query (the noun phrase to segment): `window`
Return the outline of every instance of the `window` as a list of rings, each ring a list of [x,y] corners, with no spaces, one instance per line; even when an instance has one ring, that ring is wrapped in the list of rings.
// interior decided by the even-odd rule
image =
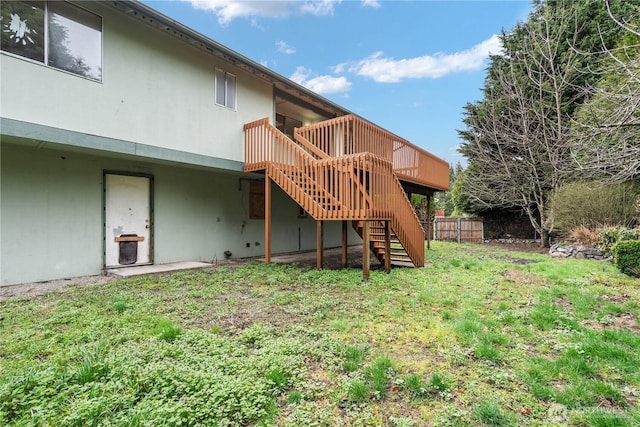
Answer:
[[[236,110],[236,76],[220,69],[216,69],[215,78],[215,103],[219,105],[227,107]]]
[[[102,81],[102,18],[92,13],[66,2],[22,1],[3,2],[0,23],[0,50],[43,63],[49,66],[98,81]]]

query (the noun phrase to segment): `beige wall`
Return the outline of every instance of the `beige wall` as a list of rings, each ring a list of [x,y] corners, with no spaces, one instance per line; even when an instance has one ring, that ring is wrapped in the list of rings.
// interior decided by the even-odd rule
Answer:
[[[153,257],[155,264],[189,260],[204,261],[223,259],[225,250],[231,251],[234,257],[262,256],[264,252],[264,220],[249,219],[249,185],[243,174],[230,174],[142,162],[135,159],[113,158],[37,147],[36,142],[28,146],[3,142],[1,146],[0,181],[0,285],[100,274],[104,265],[103,248],[104,237],[103,220],[103,174],[105,170],[153,175],[154,184]],[[298,206],[274,184],[273,194],[272,253],[315,249],[316,223],[312,218],[298,218]],[[339,221],[325,223],[325,247],[341,246],[341,230]],[[361,241],[352,229],[348,240],[353,243]]]
[[[5,54],[0,54],[0,113],[2,117],[100,136],[242,162],[243,158],[243,124],[266,116],[273,117],[273,98],[271,86],[230,65],[159,30],[150,27],[138,20],[100,4],[82,2],[83,6],[89,8],[103,17],[103,82],[96,82],[52,68]],[[214,78],[216,66],[238,76],[237,112],[214,104]]]
[[[4,126],[0,143],[0,285],[100,274],[104,266],[103,176],[104,170],[148,174],[154,177],[154,216],[153,263],[163,263],[187,260],[210,261],[215,258],[222,259],[227,249],[236,257],[262,256],[264,252],[264,220],[249,219],[249,185],[245,179],[251,175],[241,173],[243,160],[243,124],[262,118],[274,116],[273,86],[134,18],[99,3],[82,1],[82,5],[103,17],[103,82],[97,82],[7,54],[0,54],[0,115]],[[272,253],[315,249],[316,223],[310,218],[297,218],[298,206],[274,185]],[[237,75],[237,112],[214,104],[215,67]],[[325,247],[340,245],[340,222],[325,226]],[[360,241],[352,231],[350,241]]]

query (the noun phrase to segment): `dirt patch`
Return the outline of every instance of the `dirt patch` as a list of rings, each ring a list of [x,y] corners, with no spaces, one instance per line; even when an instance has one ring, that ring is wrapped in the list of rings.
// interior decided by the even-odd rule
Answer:
[[[545,247],[541,247],[538,243],[534,242],[512,242],[514,243],[506,242],[499,242],[495,240],[491,240],[490,242],[484,244],[489,246],[508,251],[513,251],[533,253],[548,254],[549,248]],[[525,261],[531,262],[531,260],[527,260]]]
[[[573,311],[573,304],[569,301],[565,295],[563,295],[557,300],[556,304],[561,307],[566,309],[568,311]]]
[[[511,262],[518,265],[525,265],[534,263],[538,262],[536,260],[517,258],[511,258],[510,261]]]
[[[515,269],[509,269],[502,273],[502,276],[518,285],[535,286],[543,284],[542,280],[534,274],[525,272]]]
[[[29,283],[7,286],[0,286],[0,301],[11,298],[30,297],[39,297],[47,294],[51,292],[61,291],[71,287],[88,286],[98,286],[116,280],[116,278],[100,275],[93,276],[84,276],[65,279]]]
[[[273,306],[258,304],[251,306],[242,308],[233,313],[214,320],[214,322],[223,328],[229,330],[229,329],[242,330],[257,322],[276,327],[284,326],[290,324],[292,319],[292,315],[281,308],[277,306]]]
[[[625,313],[620,315],[608,317],[606,321],[588,320],[582,322],[582,325],[596,330],[615,329],[622,329],[636,334],[640,334],[640,325],[636,317],[630,313]]]
[[[582,325],[598,330],[611,329],[620,329],[632,332],[637,334],[640,333],[640,324],[637,317],[629,312],[613,315],[609,315],[600,320],[591,319],[583,321]],[[630,295],[622,293],[611,295],[602,295],[602,300],[618,305],[621,305],[633,298]]]
[[[287,310],[285,306],[267,303],[263,297],[257,296],[253,296],[248,293],[225,293],[214,306],[208,308],[204,315],[191,320],[196,326],[206,329],[216,326],[229,331],[239,331],[243,330],[257,322],[267,325],[278,327],[289,325],[297,315]]]
[[[613,303],[617,305],[623,304],[631,299],[631,296],[627,294],[618,294],[614,295],[603,295],[602,298],[605,301]]]

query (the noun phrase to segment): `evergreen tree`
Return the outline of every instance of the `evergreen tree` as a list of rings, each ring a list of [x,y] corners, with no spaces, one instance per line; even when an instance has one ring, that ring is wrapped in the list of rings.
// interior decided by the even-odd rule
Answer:
[[[589,1],[549,1],[536,3],[526,22],[516,25],[511,32],[502,34],[503,53],[492,57],[488,69],[481,101],[465,106],[463,122],[467,128],[458,132],[463,140],[460,151],[468,160],[468,166],[456,190],[459,201],[464,200],[467,209],[476,211],[495,208],[521,208],[526,212],[533,226],[541,236],[543,245],[547,245],[549,232],[546,219],[549,197],[564,182],[570,178],[575,167],[572,128],[574,113],[589,97],[588,88],[596,84],[599,78],[597,74],[584,72],[597,64],[592,54],[614,46],[621,33],[621,28],[610,19],[604,3]],[[620,1],[616,7],[620,14],[630,13],[638,7]]]

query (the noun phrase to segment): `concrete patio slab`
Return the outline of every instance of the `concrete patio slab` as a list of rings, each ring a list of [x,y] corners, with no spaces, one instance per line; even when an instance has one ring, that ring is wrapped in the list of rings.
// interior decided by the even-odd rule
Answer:
[[[126,278],[144,275],[180,271],[206,268],[210,268],[213,265],[209,263],[190,261],[183,262],[179,262],[173,263],[152,265],[136,266],[129,267],[108,269],[105,271],[107,275],[119,278]]]
[[[299,264],[311,266],[315,267],[317,254],[315,250],[296,252],[272,255],[271,258],[271,263]],[[342,249],[339,247],[335,248],[324,248],[324,256],[323,269],[342,269],[341,260]],[[347,251],[347,268],[362,268],[362,244],[348,246]],[[372,252],[370,258],[370,265],[373,270],[381,267],[380,263]],[[264,262],[264,257],[256,257],[256,261]]]

